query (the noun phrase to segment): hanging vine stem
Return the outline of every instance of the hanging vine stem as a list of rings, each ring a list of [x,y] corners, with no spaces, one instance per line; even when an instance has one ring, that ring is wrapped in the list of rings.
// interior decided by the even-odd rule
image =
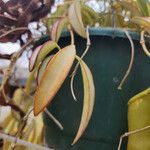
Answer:
[[[15,137],[5,134],[0,132],[0,138],[2,138],[4,140],[11,142],[15,142],[16,140],[17,144],[22,145],[26,147],[27,147],[37,150],[54,150],[46,147],[45,147],[35,144],[32,143],[18,138],[17,137],[17,141]]]
[[[4,72],[4,76],[1,87],[0,88],[0,92],[4,87],[4,86],[9,79],[12,72],[13,67],[15,64],[17,60],[22,54],[27,46],[31,44],[34,40],[32,37],[27,43],[23,45],[21,49],[17,52],[13,54],[10,61],[11,61],[8,67]]]
[[[124,138],[134,134],[136,134],[143,131],[150,129],[150,125],[149,125],[145,127],[140,129],[128,132],[124,133],[126,134],[121,135],[118,147],[118,150],[122,149],[121,148],[121,146],[123,139]]]
[[[31,43],[35,40],[31,38],[25,45],[23,45],[21,49],[17,52],[13,54],[10,61],[11,61],[8,67],[8,69],[7,67],[5,71],[4,72],[4,77],[2,81],[2,85],[0,87],[0,93],[2,91],[6,83],[9,79],[12,72],[14,66],[17,60],[22,54],[27,46],[31,44]]]
[[[46,109],[44,110],[47,115],[51,118],[58,127],[62,130],[64,129],[61,123],[47,110],[49,109]]]
[[[15,28],[11,30],[10,30],[7,32],[1,35],[0,34],[0,39],[4,37],[9,34],[14,33],[12,32],[23,30],[27,31],[30,30],[26,27],[18,27],[20,28]]]
[[[148,57],[150,57],[150,53],[146,46],[144,38],[145,31],[143,31],[145,30],[141,31],[141,36],[140,43],[145,53]]]
[[[134,57],[135,50],[134,49],[134,44],[131,37],[128,32],[129,31],[125,30],[125,33],[129,40],[131,45],[131,57],[130,61],[129,66],[121,82],[118,87],[118,90],[121,90],[124,83],[127,79],[127,78],[129,75],[133,65]]]
[[[68,25],[68,29],[70,33],[71,39],[71,45],[74,45],[74,35],[70,25]]]
[[[76,74],[79,64],[79,62],[78,62],[75,67],[73,72],[71,76],[71,80],[70,85],[72,95],[75,101],[77,101],[77,99],[74,92],[73,86],[74,78]],[[89,32],[89,28],[87,25],[86,31],[87,37],[87,41],[86,48],[83,54],[82,54],[81,58],[82,60],[84,56],[85,56],[89,49],[91,44],[90,39]]]
[[[4,77],[2,81],[2,85],[0,87],[0,92],[2,92],[6,102],[6,106],[7,105],[11,106],[11,108],[19,112],[20,114],[20,116],[24,117],[25,114],[24,113],[17,105],[13,104],[10,103],[9,96],[8,98],[6,94],[5,96],[4,88],[8,81],[13,70],[14,66],[16,63],[16,62],[18,59],[22,54],[27,46],[31,44],[31,43],[35,40],[31,38],[25,45],[23,45],[21,49],[17,52],[12,55],[9,66],[8,65],[8,69],[7,67],[5,71],[4,69]],[[17,138],[20,134],[24,128],[26,123],[27,122],[23,120],[23,123],[21,120],[20,126],[17,133],[15,138],[14,143],[12,146],[12,149],[14,149],[17,142]]]
[[[30,108],[27,113],[22,119],[22,121],[21,119],[19,125],[18,130],[15,136],[15,140],[11,145],[11,150],[15,150],[17,143],[17,138],[19,138],[22,134],[23,131],[26,126],[27,121],[29,116],[33,110],[33,108]]]
[[[5,101],[6,104],[4,104],[9,106],[16,111],[17,111],[19,112],[21,116],[25,114],[24,113],[17,105],[10,103],[10,98],[6,95],[4,90],[5,88],[5,86],[9,80],[15,64],[16,64],[16,62],[18,59],[22,54],[27,46],[31,44],[31,43],[35,40],[31,38],[27,43],[23,45],[21,49],[17,52],[13,53],[12,57],[11,58],[9,66],[4,70],[2,71],[4,71],[4,75],[2,76],[4,76],[2,80],[2,83],[0,87],[0,93],[2,93],[5,100]]]

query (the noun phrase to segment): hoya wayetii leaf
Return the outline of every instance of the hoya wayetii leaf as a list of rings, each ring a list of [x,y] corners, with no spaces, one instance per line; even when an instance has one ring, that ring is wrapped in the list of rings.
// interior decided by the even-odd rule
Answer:
[[[34,115],[36,116],[45,109],[46,106],[51,102],[53,98],[56,94],[60,88],[67,76],[75,58],[76,52],[75,47],[74,45],[70,45],[58,51],[49,62],[38,86],[37,87],[35,94],[34,105]]]

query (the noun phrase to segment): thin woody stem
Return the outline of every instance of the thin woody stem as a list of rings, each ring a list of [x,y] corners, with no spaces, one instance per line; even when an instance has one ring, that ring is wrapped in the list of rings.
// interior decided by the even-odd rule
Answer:
[[[68,25],[68,29],[70,33],[71,39],[71,45],[74,45],[74,35],[70,25]]]
[[[0,39],[8,35],[9,34],[10,34],[16,31],[25,30],[25,31],[30,30],[26,27],[18,27],[20,28],[15,28],[11,30],[10,30],[7,32],[1,35],[0,34]]]
[[[23,45],[21,49],[19,49],[21,50],[17,52],[12,55],[10,64],[9,65],[4,71],[4,76],[2,80],[2,83],[0,87],[0,93],[2,93],[5,100],[5,101],[6,104],[4,105],[8,105],[11,106],[9,105],[13,106],[11,108],[19,112],[21,116],[22,115],[25,113],[18,107],[18,106],[11,103],[10,104],[10,99],[5,93],[4,88],[7,83],[9,80],[15,64],[16,64],[17,59],[19,58],[24,51],[27,46],[31,44],[31,43],[35,40],[31,39],[24,45]]]
[[[134,50],[135,52],[134,48],[134,44],[128,32],[128,31],[125,30],[125,33],[129,40],[131,45],[131,57],[130,61],[129,66],[121,82],[118,87],[119,90],[121,90],[124,83],[127,79],[127,78],[129,75],[133,65],[134,57]]]
[[[77,71],[79,64],[79,62],[78,62],[75,67],[73,72],[71,76],[71,80],[70,84],[71,90],[72,95],[75,101],[77,101],[77,99],[74,93],[73,84],[75,75]],[[91,44],[89,34],[89,29],[87,26],[86,30],[87,36],[87,45],[85,50],[81,57],[82,60],[84,56],[85,56],[89,49]]]
[[[11,61],[8,67],[4,72],[4,77],[2,81],[2,84],[0,88],[0,91],[3,91],[1,90],[5,87],[4,86],[9,79],[12,72],[13,67],[15,64],[17,60],[24,51],[27,46],[31,44],[34,40],[32,38],[24,45],[23,45],[21,49],[19,49],[21,50],[17,52],[12,55],[11,60]]]
[[[52,119],[57,126],[62,130],[63,130],[63,127],[61,123],[47,110],[49,109],[45,109],[45,113],[51,118],[49,119]]]
[[[15,139],[14,143],[11,144],[11,149],[14,150],[15,150],[17,143],[17,138],[19,138],[22,134],[23,131],[26,126],[27,120],[33,109],[34,108],[32,108],[28,110],[27,114],[23,116],[23,118],[19,124],[18,129],[18,130],[15,136],[16,140]]]
[[[131,135],[136,134],[143,131],[150,129],[150,125],[147,126],[143,128],[132,131],[124,133],[126,134],[121,135],[119,143],[118,150],[122,149],[121,148],[121,145],[124,137],[127,137]]]
[[[22,145],[26,147],[31,148],[37,150],[54,150],[46,147],[45,147],[35,144],[32,143],[18,138],[17,139],[14,137],[0,132],[0,138],[2,138],[4,140],[11,142],[15,142],[15,140],[17,144]]]
[[[143,31],[145,30],[141,31],[141,38],[140,43],[145,53],[148,57],[150,57],[150,53],[146,46],[144,38],[144,35],[145,31]]]

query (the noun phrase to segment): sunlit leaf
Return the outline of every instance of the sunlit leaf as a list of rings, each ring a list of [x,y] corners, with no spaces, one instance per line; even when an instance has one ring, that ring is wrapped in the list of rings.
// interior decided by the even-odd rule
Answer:
[[[35,93],[34,108],[34,115],[37,116],[40,112],[44,110],[47,105],[51,102],[53,98],[56,94],[60,88],[62,84],[67,76],[75,58],[76,51],[74,45],[70,45],[62,49],[55,54],[48,64],[40,82],[37,88]]]
[[[33,53],[30,60],[29,67],[30,71],[31,71],[40,64],[43,60],[50,52],[56,48],[59,49],[59,47],[56,42],[52,41],[49,41],[45,43],[40,47],[39,46],[36,50],[35,48],[35,54],[33,51]]]
[[[86,33],[83,23],[82,19],[81,10],[80,2],[77,0],[73,2],[69,8],[68,13],[69,20],[74,30],[81,36],[85,38],[86,38]]]
[[[68,22],[68,19],[66,18],[60,18],[62,19],[58,19],[53,25],[51,30],[51,34],[50,35],[52,36],[50,36],[53,41],[58,42],[59,39],[63,30],[66,26]]]
[[[75,138],[72,144],[72,145],[76,143],[82,135],[88,125],[89,122],[92,114],[94,105],[95,97],[95,91],[93,78],[90,70],[86,64],[78,57],[77,58],[80,64],[83,78],[84,92],[84,102],[83,107],[82,116],[79,128]]]

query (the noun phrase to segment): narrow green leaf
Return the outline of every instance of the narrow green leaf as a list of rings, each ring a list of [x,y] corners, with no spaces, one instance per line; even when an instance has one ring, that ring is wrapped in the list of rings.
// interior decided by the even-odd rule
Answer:
[[[94,10],[94,9],[83,3],[81,3],[81,10],[83,21],[85,27],[87,27],[87,25],[93,26],[96,24],[94,23],[99,23],[100,25],[104,23],[104,16]]]
[[[86,38],[86,33],[83,23],[82,19],[81,10],[80,2],[77,0],[73,2],[69,8],[68,13],[68,17],[71,24],[73,28],[78,34],[84,38]]]
[[[74,140],[72,144],[72,145],[76,143],[82,135],[88,125],[89,122],[92,114],[94,105],[95,97],[95,91],[93,78],[90,70],[86,64],[85,64],[83,60],[82,60],[78,57],[76,57],[80,64],[82,73],[84,89],[84,102],[82,114],[80,125],[78,131]]]
[[[43,60],[50,52],[56,48],[60,49],[59,48],[59,47],[56,42],[52,41],[49,41],[45,43],[37,50],[39,51],[34,53],[36,53],[36,55],[33,53],[30,60],[29,66],[29,70],[32,71],[35,67],[39,66],[39,65]]]
[[[57,52],[54,56],[50,61],[47,66],[45,71],[38,86],[37,87],[35,94],[34,105],[34,115],[36,116],[45,109],[46,106],[51,102],[53,98],[56,94],[60,88],[68,74],[71,67],[75,58],[76,53],[75,46],[73,45],[71,45],[64,48]]]
[[[149,3],[148,0],[137,0],[137,3],[142,12],[144,16],[149,16],[149,11],[147,5]]]
[[[68,20],[67,18],[60,18],[62,19],[58,19],[53,25],[51,31],[51,36],[50,36],[53,41],[58,42],[59,39],[64,28],[67,26]]]
[[[148,13],[149,11],[149,17],[150,15],[150,3],[147,3]]]

